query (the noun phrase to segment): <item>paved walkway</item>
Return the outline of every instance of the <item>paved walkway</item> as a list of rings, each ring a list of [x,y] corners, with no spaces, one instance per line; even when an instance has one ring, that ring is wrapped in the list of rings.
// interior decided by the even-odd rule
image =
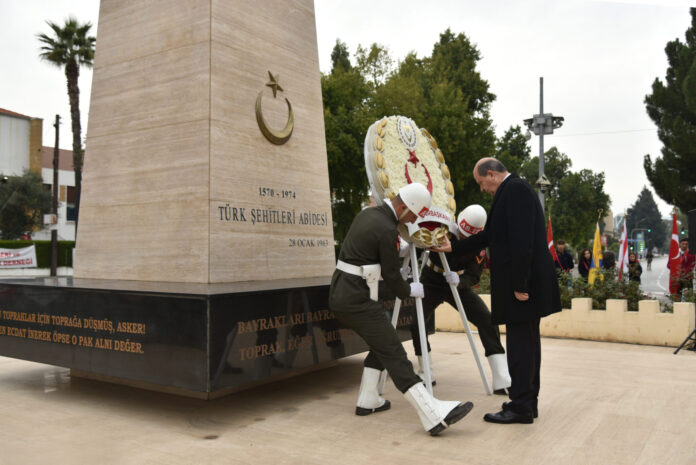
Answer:
[[[482,422],[483,413],[496,410],[503,399],[499,396],[486,396],[464,334],[438,333],[431,339],[437,378],[436,395],[443,399],[473,400],[475,409],[456,425],[435,439],[424,433],[414,411],[390,382],[385,394],[392,402],[392,410],[362,418],[352,414],[361,372],[361,356],[348,357],[334,367],[207,402],[69,377],[66,369],[0,357],[0,465],[61,464],[183,464],[419,464],[550,464],[696,464],[696,353],[684,350],[675,356],[671,348],[553,339],[543,339],[542,391],[538,419],[533,425],[495,425]]]

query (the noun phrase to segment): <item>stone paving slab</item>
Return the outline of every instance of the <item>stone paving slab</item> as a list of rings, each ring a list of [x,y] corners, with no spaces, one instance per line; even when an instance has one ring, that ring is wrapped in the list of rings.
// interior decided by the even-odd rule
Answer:
[[[696,395],[696,353],[684,350],[675,356],[671,348],[544,338],[542,342],[542,388],[538,420],[532,425],[496,425],[483,422],[484,413],[498,409],[503,397],[486,395],[464,334],[438,332],[431,338],[437,381],[435,396],[448,400],[473,400],[473,412],[439,437],[430,437],[422,429],[414,411],[389,382],[384,396],[392,401],[392,410],[360,418],[353,413],[362,367],[362,355],[342,359],[336,366],[210,401],[197,400],[71,377],[67,369],[0,357],[0,403],[3,413],[0,422],[0,465],[63,464],[313,464],[561,464],[692,464],[696,462]],[[415,360],[409,341],[405,343],[411,359]]]

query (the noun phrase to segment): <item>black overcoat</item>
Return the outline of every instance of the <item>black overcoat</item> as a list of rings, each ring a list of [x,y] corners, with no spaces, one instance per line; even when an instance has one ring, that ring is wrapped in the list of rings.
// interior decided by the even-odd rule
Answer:
[[[453,243],[453,253],[457,255],[488,246],[490,253],[492,319],[495,324],[517,323],[542,317],[561,310],[560,295],[555,266],[547,246],[545,225],[541,206],[536,193],[528,183],[515,175],[510,175],[499,186],[494,197],[484,230],[480,233]],[[514,295],[515,291],[529,293],[529,301],[518,301]]]

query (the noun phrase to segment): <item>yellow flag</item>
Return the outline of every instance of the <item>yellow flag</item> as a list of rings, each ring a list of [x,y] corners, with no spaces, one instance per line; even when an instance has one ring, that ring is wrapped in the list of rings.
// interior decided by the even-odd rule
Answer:
[[[603,276],[600,272],[601,267],[603,262],[601,239],[599,224],[597,223],[594,239],[591,263],[588,278],[588,282],[591,286],[597,277],[603,280]]]

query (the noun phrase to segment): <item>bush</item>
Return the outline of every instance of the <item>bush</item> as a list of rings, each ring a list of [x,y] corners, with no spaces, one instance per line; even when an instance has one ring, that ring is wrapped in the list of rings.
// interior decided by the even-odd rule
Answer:
[[[558,276],[561,304],[563,309],[571,309],[572,298],[592,298],[592,309],[606,309],[606,299],[627,299],[628,310],[637,311],[639,300],[655,300],[643,293],[638,282],[630,281],[624,275],[621,281],[617,281],[617,274],[615,270],[601,270],[600,272],[604,279],[597,278],[591,287],[583,277],[573,278],[568,272],[560,272]],[[490,294],[490,273],[488,269],[484,269],[479,283],[474,289],[480,294]],[[693,291],[690,296],[693,300]],[[686,290],[685,295],[690,292]]]
[[[38,268],[50,268],[51,258],[51,241],[35,241],[13,240],[0,240],[0,248],[13,249],[28,247],[34,244],[36,249],[37,264]],[[72,252],[75,246],[75,241],[58,241],[58,267],[72,267]]]
[[[673,302],[685,302],[696,303],[696,295],[693,289],[684,289],[681,294],[669,294],[670,300]]]
[[[612,269],[606,270],[602,269],[600,272],[602,279],[599,277],[595,280],[592,286],[582,277],[572,279],[568,273],[560,273],[559,278],[559,285],[561,293],[561,298],[562,308],[571,308],[571,302],[572,298],[588,297],[592,299],[592,309],[606,309],[606,299],[623,299],[627,300],[628,310],[637,311],[639,300],[654,300],[643,293],[638,282],[630,281],[624,275],[620,281],[617,278],[617,272]]]

